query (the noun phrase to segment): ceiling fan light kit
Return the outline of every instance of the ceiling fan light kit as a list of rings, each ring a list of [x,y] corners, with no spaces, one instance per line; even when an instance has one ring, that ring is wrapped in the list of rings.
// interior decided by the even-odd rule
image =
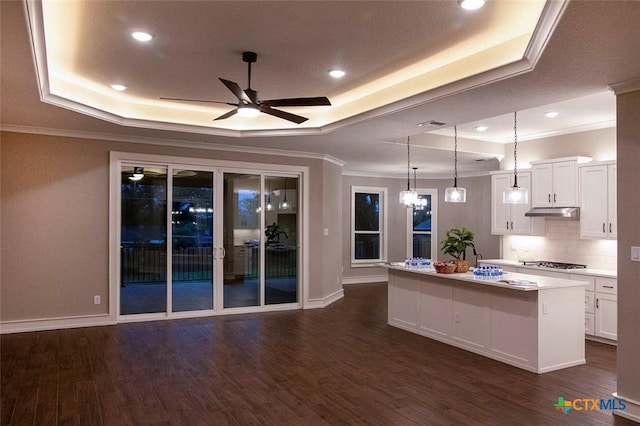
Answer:
[[[214,121],[226,119],[231,117],[237,114],[244,117],[254,117],[262,113],[276,117],[299,124],[308,120],[308,118],[280,110],[273,107],[324,106],[332,105],[327,97],[317,97],[291,98],[267,100],[259,100],[258,92],[251,88],[251,64],[257,62],[257,53],[248,51],[242,54],[242,60],[248,64],[248,87],[244,90],[235,82],[221,78],[218,79],[236,96],[238,102],[234,103],[217,101],[179,98],[170,98],[164,97],[160,99],[194,102],[200,102],[224,104],[235,106],[236,108],[214,119]]]

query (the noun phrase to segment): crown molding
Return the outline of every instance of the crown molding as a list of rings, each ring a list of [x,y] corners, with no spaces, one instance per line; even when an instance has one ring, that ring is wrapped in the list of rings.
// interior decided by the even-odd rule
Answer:
[[[622,94],[640,90],[640,77],[636,77],[638,78],[631,79],[616,83],[610,84],[609,87],[617,96]]]
[[[346,163],[344,161],[327,154],[312,153],[308,152],[252,147],[207,143],[201,142],[170,139],[152,138],[137,136],[120,135],[72,130],[32,127],[16,125],[10,125],[0,124],[0,131],[7,132],[23,133],[97,140],[153,145],[221,151],[263,155],[270,155],[284,157],[305,158],[325,161],[336,165],[342,168]]]

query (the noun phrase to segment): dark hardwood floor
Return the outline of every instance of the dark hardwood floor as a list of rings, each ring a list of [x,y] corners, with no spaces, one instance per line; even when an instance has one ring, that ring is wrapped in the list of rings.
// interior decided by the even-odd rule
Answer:
[[[628,425],[636,424],[613,415],[610,411],[571,411],[565,415],[553,408],[558,398],[609,398],[615,389],[615,347],[587,341],[587,365],[539,375],[534,374],[388,326],[386,322],[386,284],[347,286],[344,299],[325,309],[124,324],[113,326],[1,335],[1,421],[3,425],[46,424],[117,425],[351,425]]]

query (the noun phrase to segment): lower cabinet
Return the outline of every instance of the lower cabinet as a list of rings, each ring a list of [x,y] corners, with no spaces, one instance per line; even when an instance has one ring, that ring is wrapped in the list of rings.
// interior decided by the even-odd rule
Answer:
[[[617,340],[617,281],[613,279],[602,278],[596,277],[595,308],[595,336],[612,340]]]
[[[504,272],[515,272],[552,277],[567,278],[573,280],[584,281],[590,284],[585,289],[585,335],[589,336],[593,336],[614,341],[617,341],[617,280],[612,278],[600,277],[577,274],[511,266],[502,266]],[[481,261],[480,264],[491,264],[491,262]]]

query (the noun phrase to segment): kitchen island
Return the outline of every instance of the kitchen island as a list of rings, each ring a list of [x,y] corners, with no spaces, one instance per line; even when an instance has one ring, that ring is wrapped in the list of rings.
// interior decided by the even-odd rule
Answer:
[[[409,331],[536,373],[544,373],[585,363],[584,320],[584,294],[586,282],[514,273],[509,273],[501,277],[476,277],[471,273],[439,274],[432,270],[411,269],[404,266],[387,265],[389,270],[388,293],[388,324]],[[500,282],[500,278],[511,282]]]

